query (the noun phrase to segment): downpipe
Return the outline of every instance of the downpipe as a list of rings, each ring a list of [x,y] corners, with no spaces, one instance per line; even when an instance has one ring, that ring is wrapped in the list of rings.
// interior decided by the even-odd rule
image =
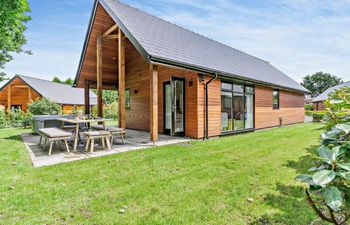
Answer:
[[[208,110],[209,105],[208,92],[209,84],[213,81],[217,79],[218,75],[215,73],[211,79],[205,83],[205,121],[204,138],[202,139],[209,139],[208,131],[209,127],[209,123],[208,125],[209,119],[209,108]]]

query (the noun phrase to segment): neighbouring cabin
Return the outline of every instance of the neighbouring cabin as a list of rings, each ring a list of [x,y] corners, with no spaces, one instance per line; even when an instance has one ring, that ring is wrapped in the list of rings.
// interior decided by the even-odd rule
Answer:
[[[315,97],[312,101],[313,106],[313,110],[316,111],[325,110],[326,108],[325,104],[324,103],[328,98],[329,94],[330,94],[336,90],[346,87],[350,87],[350,81],[343,83],[329,88],[322,93]]]
[[[10,111],[21,110],[25,112],[27,111],[27,105],[33,101],[44,97],[57,103],[61,105],[63,115],[64,114],[70,114],[76,110],[84,110],[85,106],[84,99],[84,89],[71,87],[72,86],[57,83],[49,81],[26,76],[20,75],[16,75],[3,86],[0,90],[0,104],[5,111]],[[97,104],[97,96],[91,92],[90,94],[91,102],[90,106]]]
[[[98,91],[99,114],[102,115],[101,103],[102,89],[111,89],[118,90],[119,96],[119,124],[122,128],[149,131],[151,140],[156,141],[158,133],[185,136],[196,138],[212,137],[216,136],[284,125],[304,122],[304,97],[307,90],[265,61],[239,51],[167,22],[114,0],[96,0],[75,82],[76,87],[85,88],[85,99],[88,99],[88,90],[95,87]]]

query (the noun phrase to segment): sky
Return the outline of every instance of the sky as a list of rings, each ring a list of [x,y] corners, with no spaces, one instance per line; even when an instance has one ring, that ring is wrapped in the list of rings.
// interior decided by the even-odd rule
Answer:
[[[123,0],[123,2],[174,23],[267,61],[300,83],[304,76],[320,71],[328,72],[341,77],[345,81],[350,80],[350,0],[325,1],[320,0],[195,0]],[[62,78],[75,77],[94,0],[29,0],[32,20],[27,24],[28,28],[25,33],[28,42],[23,49],[32,51],[33,55],[18,54],[14,60],[5,66],[5,71],[10,77],[17,73],[51,80],[55,76]]]

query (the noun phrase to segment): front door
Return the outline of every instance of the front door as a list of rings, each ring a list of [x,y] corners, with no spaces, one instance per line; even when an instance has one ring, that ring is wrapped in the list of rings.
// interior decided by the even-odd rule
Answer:
[[[173,135],[184,136],[185,130],[185,83],[184,79],[176,78],[172,78],[171,82],[165,82],[164,85],[164,125],[165,133],[169,135]]]

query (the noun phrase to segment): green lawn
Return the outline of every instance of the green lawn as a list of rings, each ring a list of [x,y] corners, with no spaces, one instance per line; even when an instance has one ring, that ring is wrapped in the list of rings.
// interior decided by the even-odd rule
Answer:
[[[18,136],[24,130],[16,129],[0,130],[0,224],[308,224],[316,219],[313,212],[306,204],[301,186],[293,180],[296,175],[310,167],[312,162],[310,154],[319,142],[319,135],[322,131],[319,124],[301,124],[294,126],[241,135],[232,136],[206,141],[196,141],[189,144],[163,147],[115,155],[41,168],[33,168],[26,150]],[[118,212],[123,206],[127,206],[124,213]],[[246,201],[253,197],[253,202]]]

